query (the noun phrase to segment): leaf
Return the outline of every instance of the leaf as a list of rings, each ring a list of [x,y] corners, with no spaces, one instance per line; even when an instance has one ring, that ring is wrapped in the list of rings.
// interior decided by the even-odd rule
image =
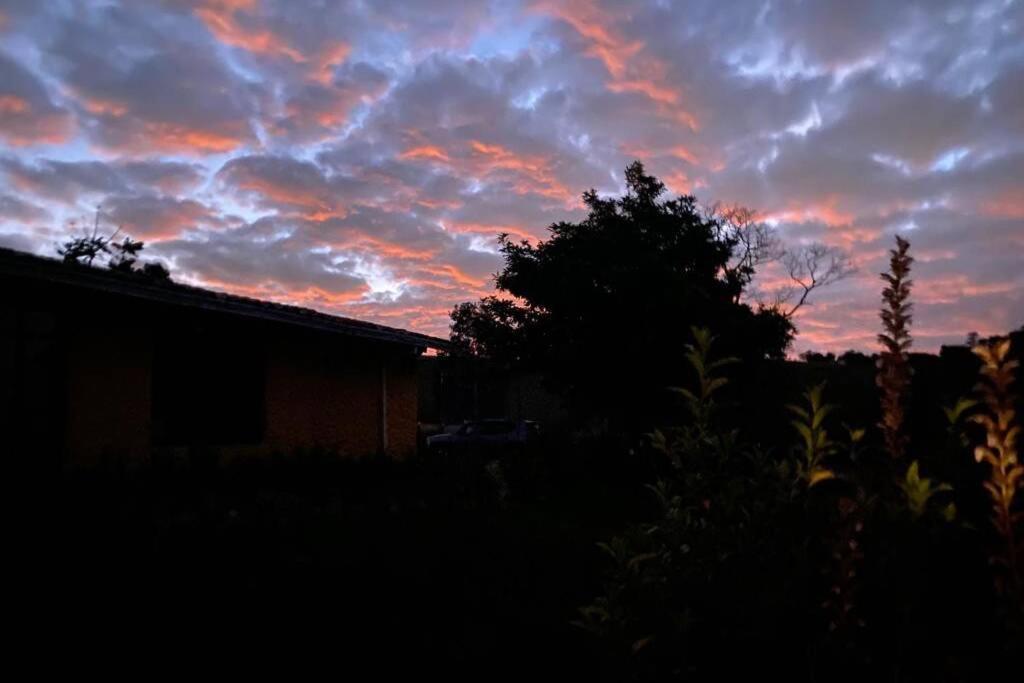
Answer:
[[[943,518],[946,522],[951,522],[955,520],[957,515],[957,509],[954,502],[950,502],[944,507],[942,512]]]
[[[833,471],[823,468],[819,468],[811,472],[809,480],[809,488],[814,486],[820,482],[837,478]]]

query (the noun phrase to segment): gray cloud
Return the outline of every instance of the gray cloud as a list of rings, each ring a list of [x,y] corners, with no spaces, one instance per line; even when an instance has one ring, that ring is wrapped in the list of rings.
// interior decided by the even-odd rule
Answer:
[[[910,235],[918,258],[918,328],[923,347],[959,340],[967,330],[995,333],[1024,321],[1023,285],[1014,262],[1024,231],[1024,79],[1024,2],[783,0],[760,4],[704,0],[682,3],[576,0],[331,3],[264,0],[251,5],[199,0],[144,0],[98,4],[8,2],[5,53],[0,56],[0,98],[9,91],[47,114],[67,142],[39,154],[17,144],[41,140],[0,106],[0,175],[6,182],[0,204],[36,246],[53,237],[42,227],[102,202],[106,214],[144,237],[182,276],[228,288],[443,334],[451,305],[489,292],[489,276],[501,266],[494,242],[497,232],[542,239],[550,222],[580,218],[582,190],[618,191],[624,165],[639,157],[675,191],[752,206],[774,221],[788,241],[821,240],[850,249],[862,272],[825,293],[801,314],[799,348],[873,345],[880,272],[894,232]]]

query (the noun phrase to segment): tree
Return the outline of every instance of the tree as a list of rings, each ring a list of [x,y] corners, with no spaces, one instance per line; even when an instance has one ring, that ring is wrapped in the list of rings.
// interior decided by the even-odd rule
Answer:
[[[757,215],[754,210],[738,205],[725,205],[717,203],[705,209],[705,218],[714,225],[719,238],[734,244],[732,256],[726,266],[726,277],[732,280],[739,285],[735,301],[739,304],[739,297],[750,284],[758,268],[765,264],[783,257],[786,253],[775,230],[765,222],[756,220]]]
[[[159,263],[154,262],[139,264],[139,254],[144,248],[145,244],[126,235],[119,243],[114,240],[120,232],[120,227],[108,236],[100,232],[100,211],[98,207],[91,231],[79,236],[67,240],[56,249],[66,263],[74,263],[91,267],[96,259],[107,256],[107,268],[115,271],[140,275],[152,280],[165,281],[170,279],[170,274],[166,267]]]
[[[626,193],[619,197],[602,198],[593,189],[582,195],[589,215],[579,223],[559,222],[549,227],[549,238],[536,244],[500,237],[505,264],[495,279],[502,298],[489,297],[476,304],[463,304],[453,311],[452,339],[465,348],[504,360],[534,365],[565,389],[574,408],[583,413],[616,417],[643,415],[653,399],[662,399],[664,388],[685,379],[686,368],[682,348],[691,326],[711,328],[721,339],[722,352],[748,360],[783,356],[794,328],[780,312],[764,307],[753,309],[739,300],[753,273],[760,238],[742,228],[747,222],[700,210],[693,196],[664,199],[665,186],[636,162],[626,169]]]
[[[853,274],[855,270],[846,252],[836,247],[830,247],[817,242],[806,246],[786,251],[781,257],[790,278],[796,286],[785,289],[779,299],[779,306],[796,296],[796,302],[783,314],[790,319],[807,301],[812,292],[835,283]]]

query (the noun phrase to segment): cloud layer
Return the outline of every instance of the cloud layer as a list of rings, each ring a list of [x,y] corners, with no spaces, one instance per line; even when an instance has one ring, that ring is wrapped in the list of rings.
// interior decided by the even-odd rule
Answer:
[[[916,257],[916,338],[925,349],[1024,324],[1024,1],[766,0],[760,3],[568,0],[333,3],[291,0],[142,0],[96,3],[51,3],[5,0],[0,9],[0,243],[51,254],[54,243],[100,207],[103,219],[148,242],[147,252],[168,262],[177,279],[444,335],[452,305],[488,293],[500,264],[494,238],[501,232],[536,240],[553,221],[579,219],[581,191],[617,192],[625,164],[639,157],[676,192],[753,207],[791,243],[819,241],[849,249],[860,271],[800,310],[798,349],[873,348],[880,272],[895,232],[910,237]]]

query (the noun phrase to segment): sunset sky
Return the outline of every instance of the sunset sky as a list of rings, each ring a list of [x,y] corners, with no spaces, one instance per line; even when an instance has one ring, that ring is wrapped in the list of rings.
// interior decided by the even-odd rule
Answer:
[[[494,244],[497,233],[542,239],[550,222],[581,218],[581,191],[617,192],[627,163],[639,158],[675,192],[755,208],[790,244],[816,240],[848,249],[860,270],[801,310],[796,349],[874,349],[881,272],[895,233],[909,237],[915,257],[916,349],[961,342],[967,332],[999,333],[1024,324],[1024,2],[865,1],[670,2],[399,0],[150,0],[96,1],[0,0],[0,245],[52,255],[74,220],[89,222],[100,204],[107,224],[147,242],[146,255],[166,261],[174,279],[445,336],[452,304],[489,294],[501,261]],[[779,275],[769,268],[760,286],[769,290]]]

